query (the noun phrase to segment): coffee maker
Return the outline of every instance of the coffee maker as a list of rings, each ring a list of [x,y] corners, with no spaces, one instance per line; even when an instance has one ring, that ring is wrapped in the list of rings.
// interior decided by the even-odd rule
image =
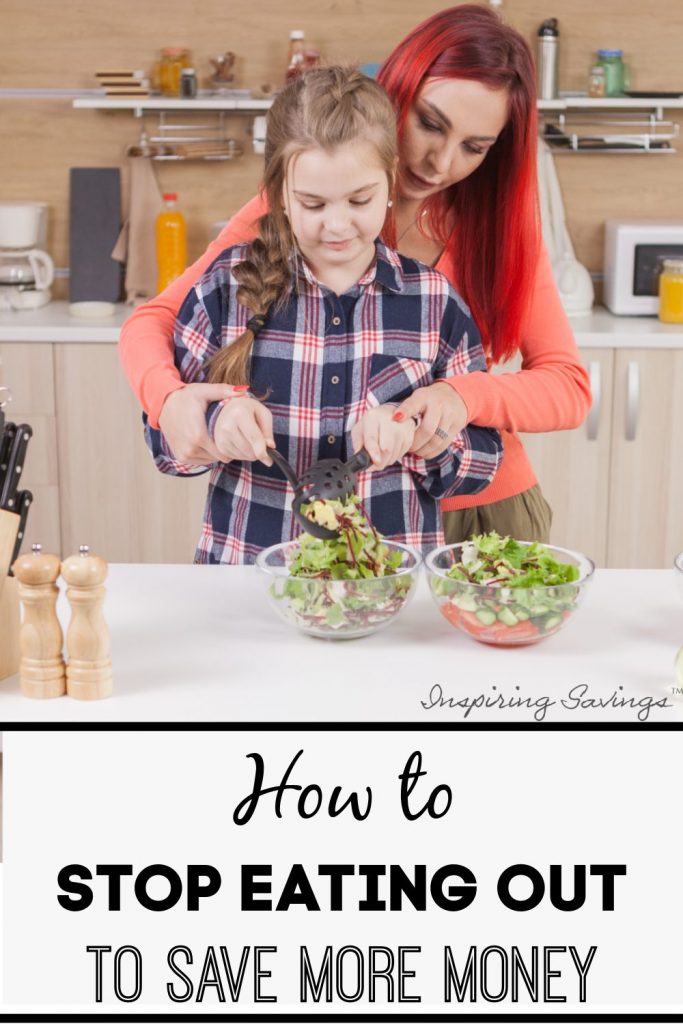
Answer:
[[[18,310],[39,308],[51,300],[50,287],[54,278],[54,266],[51,258],[44,250],[47,233],[47,204],[39,202],[0,202],[0,308]]]

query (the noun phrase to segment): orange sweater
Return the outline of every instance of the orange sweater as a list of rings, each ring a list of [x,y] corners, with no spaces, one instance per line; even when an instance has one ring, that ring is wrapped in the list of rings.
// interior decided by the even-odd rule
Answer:
[[[575,428],[583,421],[590,407],[589,378],[579,359],[573,335],[559,298],[546,250],[542,249],[532,303],[523,328],[522,363],[520,371],[501,375],[477,372],[452,378],[449,382],[465,401],[471,422],[502,431],[505,459],[491,484],[476,496],[454,496],[441,502],[445,511],[492,503],[527,490],[537,479],[516,431],[540,432]],[[174,364],[172,337],[176,314],[186,295],[214,259],[226,248],[255,236],[255,222],[267,207],[259,195],[237,213],[200,258],[158,296],[136,310],[122,327],[119,345],[120,360],[132,388],[155,428],[166,396],[183,385]],[[435,266],[457,287],[452,260],[444,253]]]

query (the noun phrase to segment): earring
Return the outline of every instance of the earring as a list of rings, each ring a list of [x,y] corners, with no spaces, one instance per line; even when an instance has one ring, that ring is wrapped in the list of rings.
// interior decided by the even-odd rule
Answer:
[[[391,199],[389,199],[387,203],[387,207],[390,208],[393,206],[393,200]]]

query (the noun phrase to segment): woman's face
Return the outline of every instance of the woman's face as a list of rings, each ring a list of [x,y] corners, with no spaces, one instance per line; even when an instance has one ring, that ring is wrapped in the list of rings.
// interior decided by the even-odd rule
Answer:
[[[400,149],[400,186],[402,198],[420,201],[466,178],[481,164],[509,119],[507,90],[493,90],[476,81],[461,79],[426,79],[409,113]]]

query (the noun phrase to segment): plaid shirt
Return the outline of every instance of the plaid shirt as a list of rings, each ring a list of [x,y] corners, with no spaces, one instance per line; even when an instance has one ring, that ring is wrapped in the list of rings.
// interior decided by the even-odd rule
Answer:
[[[294,269],[295,287],[283,308],[272,310],[252,349],[251,384],[254,394],[268,394],[266,405],[272,413],[276,446],[299,475],[318,459],[351,457],[351,428],[368,409],[389,402],[400,402],[415,389],[458,374],[487,368],[478,333],[466,306],[441,273],[376,243],[377,259],[359,282],[340,296],[317,281],[300,257]],[[410,455],[381,471],[368,470],[358,477],[358,491],[369,518],[381,533],[425,551],[443,542],[438,499],[455,493],[476,494],[490,482],[502,456],[500,437],[493,429],[468,426],[439,457],[426,460]],[[300,530],[291,513],[293,492],[276,466],[268,467],[259,462],[234,461],[209,467],[189,466],[176,461],[162,434],[146,425],[146,440],[160,471],[188,476],[211,470],[202,533],[194,560],[203,563],[251,563],[262,548],[296,537]],[[175,360],[184,382],[202,381],[205,361],[244,332],[250,312],[236,300],[237,284],[230,271],[248,254],[248,243],[223,251],[188,295],[179,311],[175,328]],[[215,404],[206,411],[210,431],[221,408]]]

